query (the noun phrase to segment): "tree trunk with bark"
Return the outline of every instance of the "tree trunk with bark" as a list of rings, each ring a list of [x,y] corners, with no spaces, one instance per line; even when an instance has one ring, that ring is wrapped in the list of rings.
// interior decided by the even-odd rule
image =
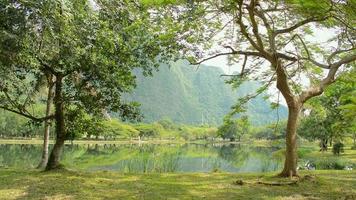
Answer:
[[[65,139],[66,139],[65,134],[64,110],[63,98],[62,93],[62,80],[63,78],[57,74],[56,78],[55,87],[55,95],[54,99],[55,109],[56,135],[56,140],[53,148],[48,161],[46,168],[46,170],[50,170],[60,168],[61,166],[59,160],[60,162],[60,157],[63,150]]]
[[[283,177],[298,176],[297,171],[297,127],[299,115],[301,107],[299,104],[294,107],[289,107],[288,110],[289,110],[287,126],[286,135],[286,147],[285,158],[284,167],[280,175],[281,176]]]
[[[51,124],[50,123],[51,120],[50,119],[46,119],[44,122],[44,137],[42,155],[41,160],[37,168],[42,168],[46,167],[48,161],[49,141],[49,136]],[[54,85],[52,81],[52,77],[51,75],[48,79],[48,92],[46,110],[46,117],[50,116],[51,111],[51,107],[53,99],[53,89]]]
[[[299,115],[303,104],[298,97],[294,96],[288,82],[288,77],[282,62],[277,58],[273,63],[274,69],[276,70],[277,78],[277,88],[282,94],[285,99],[288,106],[288,118],[286,132],[286,147],[284,167],[282,171],[278,176],[285,177],[298,176],[297,171],[297,127]]]

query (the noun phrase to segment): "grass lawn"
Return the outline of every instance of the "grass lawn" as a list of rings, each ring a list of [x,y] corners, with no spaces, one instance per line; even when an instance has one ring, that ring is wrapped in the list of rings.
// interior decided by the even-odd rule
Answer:
[[[308,154],[307,157],[314,158],[328,159],[337,158],[351,161],[354,163],[356,163],[356,150],[351,150],[351,147],[348,146],[344,148],[344,152],[342,153],[338,156],[333,155],[332,151],[331,149],[326,152],[314,151]]]
[[[150,199],[154,200],[161,199],[187,199],[191,200],[200,199],[212,199],[216,200],[225,199],[286,199],[290,200],[303,199],[356,199],[356,171],[306,171],[301,173],[302,176],[309,175],[309,179],[305,179],[294,185],[272,186],[257,184],[259,180],[269,183],[272,182],[290,181],[287,179],[274,178],[272,174],[242,174],[220,173],[193,173],[171,174],[126,174],[111,172],[96,172],[94,173],[62,170],[53,172],[43,172],[34,170],[12,169],[0,169],[0,199],[126,199]],[[244,185],[237,185],[232,182],[243,179]]]

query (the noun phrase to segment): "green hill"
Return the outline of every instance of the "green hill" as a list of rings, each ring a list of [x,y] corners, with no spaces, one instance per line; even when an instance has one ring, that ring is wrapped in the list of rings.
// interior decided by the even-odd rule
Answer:
[[[126,97],[130,100],[141,102],[141,109],[144,116],[144,121],[149,122],[156,121],[163,118],[168,118],[177,123],[194,124],[220,124],[225,114],[229,112],[230,108],[239,97],[255,90],[259,85],[255,82],[249,82],[245,83],[237,90],[232,90],[231,86],[224,82],[224,78],[220,76],[224,72],[220,68],[202,65],[197,69],[183,61],[179,61],[171,64],[171,66],[165,65],[161,65],[158,72],[154,72],[152,77],[146,77],[137,72],[137,87],[133,92]],[[249,103],[247,112],[253,124],[258,125],[266,124],[275,121],[277,116],[276,110],[270,110],[270,103],[261,97],[258,97]],[[287,114],[286,107],[280,107],[280,118],[285,118]]]

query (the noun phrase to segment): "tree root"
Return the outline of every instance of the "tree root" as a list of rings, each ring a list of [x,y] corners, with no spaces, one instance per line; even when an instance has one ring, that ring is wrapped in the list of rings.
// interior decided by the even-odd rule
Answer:
[[[247,184],[267,185],[268,186],[280,186],[291,185],[295,185],[301,182],[307,181],[316,182],[315,176],[310,175],[306,175],[302,177],[298,176],[295,176],[298,178],[293,180],[283,182],[285,181],[278,182],[274,181],[275,182],[265,182],[260,180],[254,181],[245,181],[240,179],[233,182],[234,185],[242,185],[240,186]]]
[[[290,179],[294,177],[300,178],[301,177],[297,174],[294,174],[290,173],[287,175],[283,173],[279,173],[276,177],[284,178],[288,178],[289,176]]]
[[[264,185],[273,186],[277,186],[292,185],[296,185],[299,181],[283,182],[265,182],[259,181],[255,183]]]
[[[253,182],[249,182],[241,180],[238,180],[233,182],[234,185],[239,185],[241,186],[246,184],[250,184],[255,185],[255,184],[259,185],[276,186],[294,185],[296,185],[299,181],[282,182],[267,182],[259,181]]]

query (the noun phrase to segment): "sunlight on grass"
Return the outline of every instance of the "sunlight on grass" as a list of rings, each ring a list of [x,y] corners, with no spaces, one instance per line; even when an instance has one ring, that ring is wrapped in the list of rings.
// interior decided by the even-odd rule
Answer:
[[[356,172],[352,171],[338,171],[332,170],[326,171],[301,172],[303,176],[307,175],[312,178],[301,181],[294,185],[272,186],[257,184],[258,181],[271,182],[286,182],[290,181],[289,179],[277,178],[274,173],[268,173],[264,174],[260,173],[235,174],[229,173],[188,173],[176,174],[172,173],[162,174],[155,173],[151,174],[126,174],[111,172],[98,172],[92,173],[62,170],[56,172],[24,171],[12,169],[0,169],[0,199],[114,199],[228,199],[289,199],[293,200],[298,199],[333,199],[344,198],[345,195],[351,198],[356,197]],[[233,184],[237,180],[242,180],[246,183],[242,185]]]
[[[0,199],[7,199],[9,200],[14,199],[18,199],[27,195],[26,188],[24,189],[0,189]]]

